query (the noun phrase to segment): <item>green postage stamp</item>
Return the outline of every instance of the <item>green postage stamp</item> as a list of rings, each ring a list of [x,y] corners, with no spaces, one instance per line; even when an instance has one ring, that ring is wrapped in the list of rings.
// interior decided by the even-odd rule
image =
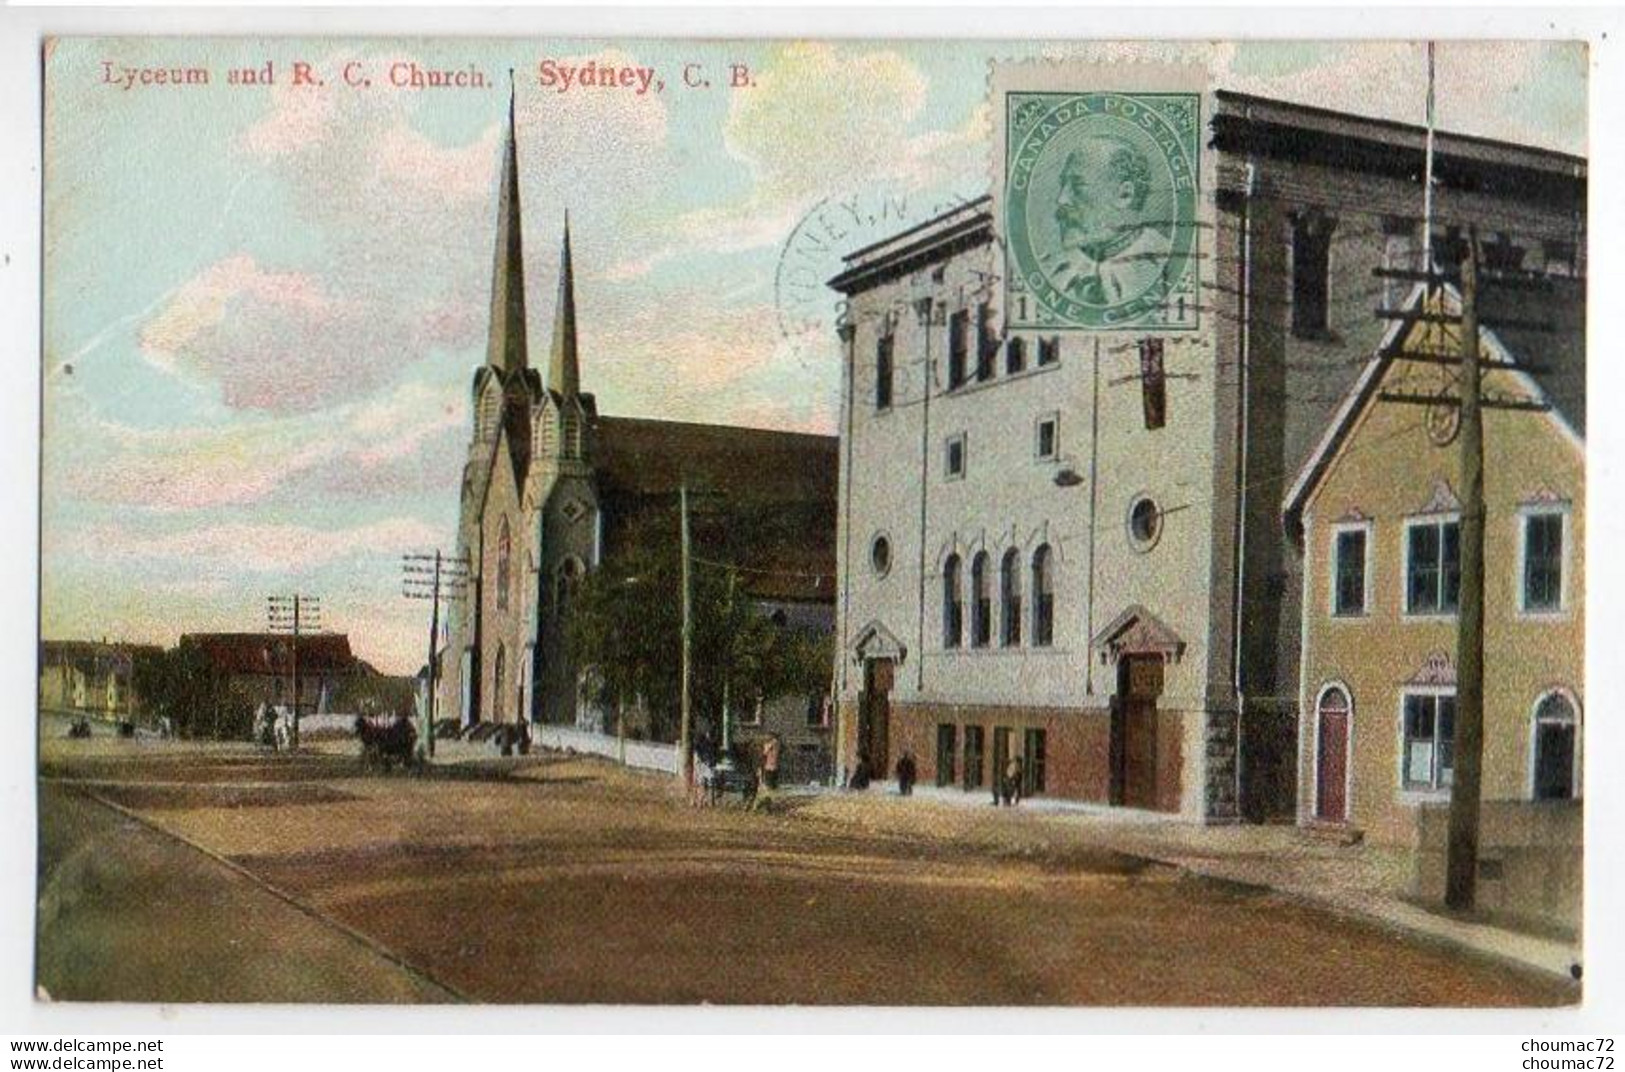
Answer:
[[[1198,221],[1200,94],[1192,92],[1010,91],[1003,93],[1004,142],[1002,222],[1006,239],[1006,314],[1013,328],[1109,331],[1133,329],[1181,330],[1198,328]]]

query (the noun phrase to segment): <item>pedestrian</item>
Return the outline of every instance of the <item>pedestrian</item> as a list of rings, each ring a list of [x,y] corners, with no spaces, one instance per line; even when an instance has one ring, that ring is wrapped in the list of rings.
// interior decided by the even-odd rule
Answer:
[[[870,783],[869,761],[866,753],[860,752],[849,779],[848,787],[853,790],[862,790],[867,789]]]
[[[900,795],[905,796],[911,795],[917,774],[916,762],[910,750],[905,748],[896,765],[896,774]]]
[[[1013,755],[1008,762],[1006,769],[1006,777],[1005,800],[1006,805],[1020,804],[1023,786],[1023,770],[1024,766],[1022,757],[1018,755]]]
[[[781,744],[777,735],[769,735],[764,742],[762,748],[762,762],[763,780],[767,788],[771,791],[778,789]]]

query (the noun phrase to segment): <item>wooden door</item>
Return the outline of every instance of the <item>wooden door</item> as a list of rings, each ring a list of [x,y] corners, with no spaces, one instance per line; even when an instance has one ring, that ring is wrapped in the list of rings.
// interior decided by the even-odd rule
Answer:
[[[1162,689],[1163,665],[1160,657],[1127,656],[1119,666],[1119,699],[1113,727],[1114,738],[1112,753],[1115,764],[1116,802],[1127,807],[1151,809],[1156,807],[1158,774],[1157,701]]]
[[[1322,710],[1319,719],[1318,747],[1319,751],[1318,769],[1317,818],[1330,822],[1342,822],[1346,820],[1347,737],[1348,727],[1346,710]]]
[[[1320,821],[1338,823],[1346,822],[1348,815],[1347,784],[1350,703],[1342,689],[1334,687],[1325,691],[1317,705],[1317,742],[1316,818]]]
[[[894,664],[888,659],[873,659],[865,662],[865,687],[863,701],[860,707],[860,720],[858,736],[860,753],[867,757],[869,774],[873,779],[885,779],[889,770],[889,694],[893,685]]]

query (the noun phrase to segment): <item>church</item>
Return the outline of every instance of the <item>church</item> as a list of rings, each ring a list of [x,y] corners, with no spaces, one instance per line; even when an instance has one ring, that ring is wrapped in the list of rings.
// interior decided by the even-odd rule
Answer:
[[[582,389],[572,254],[567,216],[545,378],[530,362],[520,188],[513,107],[511,101],[499,190],[487,352],[471,383],[472,427],[462,482],[456,555],[467,565],[466,595],[450,607],[438,654],[436,711],[462,724],[536,722],[602,731],[611,719],[582,699],[579,670],[570,660],[565,633],[572,593],[589,573],[651,539],[675,539],[675,509],[680,487],[710,489],[720,496],[697,536],[702,554],[705,527],[743,526],[764,513],[791,521],[796,540],[752,546],[742,567],[741,593],[776,622],[828,632],[833,628],[838,440],[833,437],[748,428],[599,415],[594,397]],[[796,728],[803,735],[823,729],[803,714]],[[792,698],[794,710],[811,709],[813,698]]]

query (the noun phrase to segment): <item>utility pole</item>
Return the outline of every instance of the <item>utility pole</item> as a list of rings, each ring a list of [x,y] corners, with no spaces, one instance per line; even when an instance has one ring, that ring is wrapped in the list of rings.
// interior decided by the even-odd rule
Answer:
[[[408,599],[429,600],[432,604],[426,672],[426,692],[423,730],[426,756],[432,760],[435,750],[435,712],[437,679],[436,654],[441,602],[459,600],[466,592],[468,563],[466,559],[446,556],[437,548],[434,553],[407,554],[403,556],[403,596]]]
[[[1476,228],[1469,228],[1467,253],[1461,265],[1462,307],[1460,331],[1461,365],[1460,446],[1461,510],[1459,563],[1461,577],[1458,620],[1457,703],[1454,732],[1455,754],[1449,818],[1446,884],[1446,905],[1457,910],[1471,909],[1475,900],[1481,800],[1481,776],[1483,747],[1484,655],[1484,528],[1485,520],[1483,439],[1477,305],[1479,252]]]
[[[1378,310],[1380,317],[1404,322],[1395,349],[1382,356],[1398,360],[1459,367],[1460,396],[1386,389],[1377,394],[1380,401],[1424,406],[1436,414],[1452,408],[1460,410],[1455,434],[1459,445],[1460,514],[1458,548],[1459,587],[1457,616],[1456,703],[1447,848],[1445,903],[1455,910],[1470,910],[1475,902],[1482,787],[1484,695],[1484,532],[1486,523],[1483,412],[1491,409],[1540,413],[1551,407],[1541,400],[1485,395],[1483,384],[1484,359],[1479,346],[1481,288],[1484,276],[1476,227],[1469,227],[1458,275],[1429,265],[1423,270],[1377,269],[1378,277],[1424,281],[1430,296],[1453,277],[1460,281],[1460,316],[1449,314],[1441,301],[1429,301],[1411,310]],[[1413,351],[1407,348],[1408,337],[1418,325],[1458,325],[1458,354],[1453,357],[1427,349]],[[1550,330],[1550,325],[1534,322],[1492,320],[1524,330]],[[1505,284],[1529,283],[1513,276],[1495,277]],[[1543,371],[1521,361],[1517,367],[1526,372]]]
[[[687,483],[680,484],[680,532],[682,589],[681,598],[681,678],[679,758],[684,785],[691,798],[694,790],[694,776],[691,699],[692,647],[692,586],[691,579],[690,526]]]
[[[727,770],[732,768],[731,749],[732,745],[730,704],[731,682],[734,655],[732,639],[730,635],[730,648],[724,672],[721,720],[721,748],[718,763],[719,769]],[[737,575],[736,571],[730,570],[728,576],[727,600],[726,605],[728,617],[731,626]]]
[[[298,655],[300,637],[308,632],[320,632],[320,597],[296,594],[288,596],[267,596],[267,611],[269,632],[291,634],[290,665],[293,698],[292,705],[291,745],[295,749],[299,748],[301,706]]]

